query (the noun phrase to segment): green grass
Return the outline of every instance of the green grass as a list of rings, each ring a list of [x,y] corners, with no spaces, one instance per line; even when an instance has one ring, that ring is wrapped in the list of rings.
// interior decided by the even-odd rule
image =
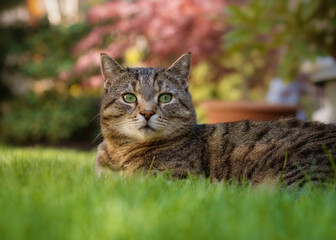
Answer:
[[[281,239],[336,239],[336,186],[315,187],[308,185],[301,189],[291,190],[278,188],[238,186],[222,183],[211,183],[205,178],[173,181],[161,176],[140,176],[124,179],[117,174],[111,174],[101,179],[97,179],[94,172],[94,153],[80,152],[67,150],[23,148],[12,148],[1,146],[0,151],[0,239],[113,239]]]

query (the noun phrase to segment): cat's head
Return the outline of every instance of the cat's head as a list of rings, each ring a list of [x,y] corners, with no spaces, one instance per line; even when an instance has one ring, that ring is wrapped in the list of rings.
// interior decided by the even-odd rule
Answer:
[[[195,112],[188,89],[188,79],[190,71],[191,62],[190,53],[183,55],[167,69],[163,68],[124,68],[106,54],[101,54],[101,69],[104,80],[104,87],[105,91],[102,102],[101,111],[101,127],[104,137],[112,137],[127,138],[139,141],[156,141],[162,139],[176,137],[190,131],[190,130],[196,122]]]

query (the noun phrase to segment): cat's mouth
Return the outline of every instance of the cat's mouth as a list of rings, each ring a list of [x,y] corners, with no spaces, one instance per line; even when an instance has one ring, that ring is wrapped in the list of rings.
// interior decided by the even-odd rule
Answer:
[[[149,125],[148,123],[142,127],[139,128],[139,130],[151,131],[155,131],[155,129],[150,126]]]

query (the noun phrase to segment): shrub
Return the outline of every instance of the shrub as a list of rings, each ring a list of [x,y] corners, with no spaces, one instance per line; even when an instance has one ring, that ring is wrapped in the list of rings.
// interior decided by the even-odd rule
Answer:
[[[93,119],[98,112],[97,99],[93,97],[61,97],[57,92],[46,92],[40,96],[32,93],[13,99],[8,105],[0,121],[1,131],[0,135],[1,139],[11,143],[29,143],[40,142],[57,143],[64,140],[77,140],[76,136],[82,138],[79,140],[92,140],[97,132],[98,124]]]

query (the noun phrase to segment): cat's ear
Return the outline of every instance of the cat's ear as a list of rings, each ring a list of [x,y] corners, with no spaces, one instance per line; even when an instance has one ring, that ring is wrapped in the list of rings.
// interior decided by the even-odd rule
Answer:
[[[123,67],[118,64],[115,60],[106,54],[102,52],[101,57],[101,70],[104,81],[104,87],[106,90],[110,86],[114,79],[118,78],[119,75],[126,71]]]
[[[172,64],[167,70],[173,73],[177,74],[181,76],[187,80],[189,76],[190,72],[191,64],[191,58],[190,53],[187,53],[183,55]]]

